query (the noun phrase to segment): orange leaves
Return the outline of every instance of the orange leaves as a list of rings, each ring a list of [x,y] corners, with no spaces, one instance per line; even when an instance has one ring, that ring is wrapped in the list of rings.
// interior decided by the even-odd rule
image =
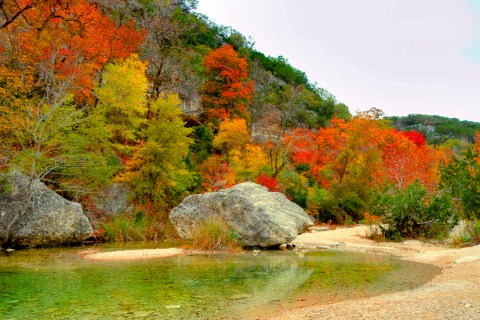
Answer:
[[[292,139],[293,145],[291,156],[294,164],[308,164],[310,175],[314,177],[325,186],[334,183],[342,183],[353,179],[360,182],[364,185],[370,184],[374,185],[388,181],[394,183],[399,187],[405,187],[416,179],[430,187],[436,186],[438,182],[438,171],[440,162],[447,157],[443,151],[435,150],[427,145],[425,139],[421,133],[415,132],[401,132],[385,127],[383,123],[373,117],[366,117],[361,114],[347,123],[340,119],[332,119],[330,127],[314,130],[297,130],[294,134],[286,135],[285,139]]]
[[[2,31],[8,33],[13,40],[9,43],[9,47],[2,53],[11,55],[11,59],[20,59],[21,64],[35,67],[40,81],[49,86],[55,85],[60,81],[67,83],[71,91],[77,94],[89,95],[94,84],[96,75],[102,68],[104,64],[112,60],[126,58],[132,53],[137,51],[145,36],[144,31],[137,31],[132,21],[128,26],[122,25],[117,27],[114,21],[102,14],[95,5],[83,0],[66,0],[62,1],[52,0],[35,1],[29,9],[22,12],[22,18],[18,18]],[[26,6],[30,5],[25,1]]]
[[[245,57],[239,57],[236,51],[229,45],[225,45],[217,49],[211,51],[204,59],[204,65],[208,78],[201,90],[202,94],[202,104],[206,112],[208,119],[214,120],[223,119],[219,116],[249,118],[248,112],[246,106],[251,100],[254,89],[253,82],[248,79],[248,65]]]
[[[235,184],[235,175],[231,169],[226,161],[219,155],[213,155],[213,156],[204,161],[202,164],[197,167],[198,172],[203,176],[202,186],[203,190],[210,192],[213,191],[217,191],[221,189],[228,188]]]

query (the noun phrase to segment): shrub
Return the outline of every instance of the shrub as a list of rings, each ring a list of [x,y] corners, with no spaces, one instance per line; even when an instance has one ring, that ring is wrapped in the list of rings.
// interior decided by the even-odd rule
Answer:
[[[237,240],[237,236],[228,226],[221,216],[220,218],[213,217],[212,218],[204,221],[199,224],[194,232],[193,239],[193,248],[200,250],[226,250],[231,251],[236,250],[239,246]]]
[[[375,195],[371,209],[373,214],[380,214],[384,216],[384,222],[388,225],[380,228],[387,239],[398,241],[404,238],[419,238],[417,237],[432,238],[445,237],[450,229],[458,220],[457,210],[449,194],[438,191],[429,193],[426,188],[417,181],[403,189],[385,189],[382,194]]]
[[[307,206],[308,191],[307,186],[301,175],[300,175],[294,171],[288,170],[284,170],[278,177],[280,183],[283,187],[285,195],[292,201],[303,208],[306,208]]]
[[[136,241],[155,240],[164,236],[164,224],[159,217],[154,217],[146,214],[142,211],[137,211],[137,213],[132,217],[121,215],[114,216],[108,220],[101,224],[100,230],[104,230],[103,235],[106,241]]]
[[[340,223],[352,224],[359,221],[363,218],[363,211],[365,210],[366,204],[359,193],[344,186],[334,186],[329,190],[315,186],[309,196],[308,207],[309,211],[313,213],[316,211],[318,220],[325,222],[330,221]]]
[[[470,246],[480,244],[480,221],[478,220],[473,220],[475,221],[470,221],[466,222],[465,227],[465,229],[463,233],[454,239],[454,245],[460,247]]]

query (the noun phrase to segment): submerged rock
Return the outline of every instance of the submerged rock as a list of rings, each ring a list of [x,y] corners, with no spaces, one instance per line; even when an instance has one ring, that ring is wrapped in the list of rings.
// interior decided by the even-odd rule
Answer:
[[[170,212],[170,218],[180,236],[185,239],[191,239],[196,228],[200,223],[213,217],[218,218],[222,217],[228,226],[236,233],[241,244],[245,246],[271,247],[290,242],[306,230],[309,226],[313,225],[313,219],[300,207],[286,198],[283,194],[275,192],[269,192],[267,188],[252,182],[245,182],[237,185],[229,189],[225,189],[217,192],[192,195],[184,199],[181,204]]]
[[[19,172],[14,172],[0,176],[0,240],[4,238],[9,227],[11,225],[9,238],[10,242],[16,245],[32,246],[41,245],[64,244],[83,241],[92,234],[93,230],[79,203],[68,201],[37,180],[33,180]]]

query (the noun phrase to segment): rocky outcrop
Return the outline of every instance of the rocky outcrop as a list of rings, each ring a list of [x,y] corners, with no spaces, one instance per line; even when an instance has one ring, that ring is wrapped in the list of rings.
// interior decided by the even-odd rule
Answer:
[[[185,239],[190,239],[196,227],[203,221],[213,217],[222,217],[227,224],[237,235],[240,242],[245,246],[251,246],[268,247],[290,242],[306,230],[309,226],[313,225],[312,218],[306,214],[302,208],[287,199],[283,194],[275,192],[269,192],[267,188],[251,182],[246,182],[218,192],[192,195],[184,199],[181,204],[170,212],[170,218],[180,236]]]
[[[5,238],[8,232],[10,242],[16,245],[32,246],[43,245],[65,244],[83,241],[92,234],[93,230],[88,220],[84,215],[80,204],[66,200],[39,181],[33,180],[18,171],[4,175],[0,175],[0,240]]]

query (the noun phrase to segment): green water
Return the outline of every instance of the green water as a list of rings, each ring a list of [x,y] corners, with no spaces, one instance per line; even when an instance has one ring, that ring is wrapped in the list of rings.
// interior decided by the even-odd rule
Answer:
[[[429,280],[439,271],[435,268],[427,265],[404,262],[378,255],[371,255],[335,252],[307,252],[303,258],[292,252],[261,252],[256,256],[251,252],[240,254],[223,254],[199,256],[184,256],[136,261],[101,262],[85,260],[77,253],[85,248],[43,249],[19,251],[8,257],[0,256],[0,319],[258,319],[263,319],[288,309],[342,300],[366,297],[383,293],[413,288]],[[133,249],[130,245],[119,249]],[[104,250],[111,250],[119,248],[108,247]]]

